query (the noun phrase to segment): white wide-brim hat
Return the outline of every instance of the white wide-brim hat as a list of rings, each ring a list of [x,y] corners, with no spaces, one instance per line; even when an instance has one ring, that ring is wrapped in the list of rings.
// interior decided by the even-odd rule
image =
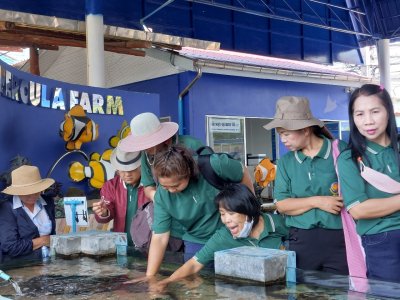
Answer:
[[[273,120],[269,123],[263,126],[265,129],[269,130],[273,128],[283,128],[287,130],[297,130],[309,127],[314,126],[324,127],[324,123],[321,121],[313,117],[309,105],[309,101],[306,97],[287,96],[279,98],[276,104],[276,112]]]
[[[131,130],[131,134],[125,138],[121,140],[120,145],[120,149],[125,152],[140,151],[145,150],[160,144],[174,136],[177,132],[179,127],[177,123],[173,122],[165,122],[161,123],[157,117],[157,116],[150,112],[146,112],[138,115],[131,120],[130,125]]]
[[[24,165],[16,169],[11,172],[11,177],[12,181],[11,185],[2,191],[3,193],[11,195],[28,195],[38,193],[43,191],[50,187],[55,182],[54,179],[48,178],[42,179],[38,168],[35,166]]]
[[[117,170],[122,171],[131,171],[137,169],[141,164],[141,153],[140,151],[128,152],[123,151],[120,149],[121,141],[113,151],[110,158],[111,165]]]

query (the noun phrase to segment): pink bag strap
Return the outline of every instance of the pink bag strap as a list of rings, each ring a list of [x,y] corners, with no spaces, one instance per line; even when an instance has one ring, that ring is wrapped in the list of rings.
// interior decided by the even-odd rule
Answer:
[[[366,274],[367,270],[366,266],[364,250],[362,246],[360,238],[356,231],[356,226],[354,221],[351,215],[347,212],[344,206],[341,211],[341,216],[345,241],[346,253],[348,266],[349,270],[349,274],[351,277],[355,277],[353,281],[353,289],[360,292],[365,292],[368,287],[365,285],[365,281],[357,282],[356,278],[366,278]],[[332,151],[334,162],[336,172],[339,183],[339,195],[341,195],[339,175],[337,165],[337,159],[340,153],[339,146],[339,142],[337,139],[332,142]]]

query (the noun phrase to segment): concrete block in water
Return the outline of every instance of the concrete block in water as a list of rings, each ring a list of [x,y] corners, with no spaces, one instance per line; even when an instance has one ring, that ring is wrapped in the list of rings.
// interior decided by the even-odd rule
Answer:
[[[69,256],[79,254],[81,251],[81,237],[78,235],[71,236],[69,235],[53,235],[51,236],[50,237],[50,255],[53,255],[57,253],[60,254]]]
[[[267,283],[286,279],[288,281],[295,282],[296,263],[295,262],[295,253],[296,252],[256,247],[245,246],[216,252],[214,256],[215,273],[221,275],[253,280]]]
[[[80,232],[58,235],[51,236],[50,241],[50,251],[51,255],[59,254],[66,255],[83,254],[100,256],[112,254],[116,253],[116,242],[122,239],[126,240],[126,233],[101,231],[83,231],[85,232]]]

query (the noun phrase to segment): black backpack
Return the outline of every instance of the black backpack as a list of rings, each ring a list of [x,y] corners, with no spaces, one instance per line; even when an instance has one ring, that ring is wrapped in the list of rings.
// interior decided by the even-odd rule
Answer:
[[[219,155],[224,154],[228,155],[228,157],[234,159],[232,156],[226,153],[215,153],[211,147],[207,146],[202,146],[196,150],[196,152],[198,159],[197,163],[200,171],[203,176],[207,181],[211,185],[220,190],[224,189],[225,185],[232,183],[231,181],[227,181],[217,175],[213,169],[211,165],[210,158],[211,155],[215,154]]]

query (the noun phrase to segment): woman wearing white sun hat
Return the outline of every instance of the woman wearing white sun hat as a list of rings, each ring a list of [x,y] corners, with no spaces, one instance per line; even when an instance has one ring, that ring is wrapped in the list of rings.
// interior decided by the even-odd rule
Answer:
[[[13,197],[0,203],[0,253],[2,261],[9,260],[15,258],[42,258],[41,247],[48,247],[50,243],[50,235],[55,234],[55,209],[54,202],[52,198],[40,194],[54,183],[54,179],[48,178],[42,179],[38,167],[24,165],[11,172],[12,184],[1,192],[13,196]]]
[[[174,122],[163,122],[161,123],[156,115],[150,112],[145,112],[134,117],[130,122],[131,134],[125,138],[120,143],[120,147],[122,151],[130,152],[135,151],[142,151],[141,164],[141,171],[142,173],[141,182],[145,189],[145,196],[154,201],[154,196],[156,189],[156,184],[151,169],[154,159],[155,154],[165,150],[174,143],[182,145],[194,151],[204,145],[199,139],[186,135],[181,135],[177,136],[179,125]]]

